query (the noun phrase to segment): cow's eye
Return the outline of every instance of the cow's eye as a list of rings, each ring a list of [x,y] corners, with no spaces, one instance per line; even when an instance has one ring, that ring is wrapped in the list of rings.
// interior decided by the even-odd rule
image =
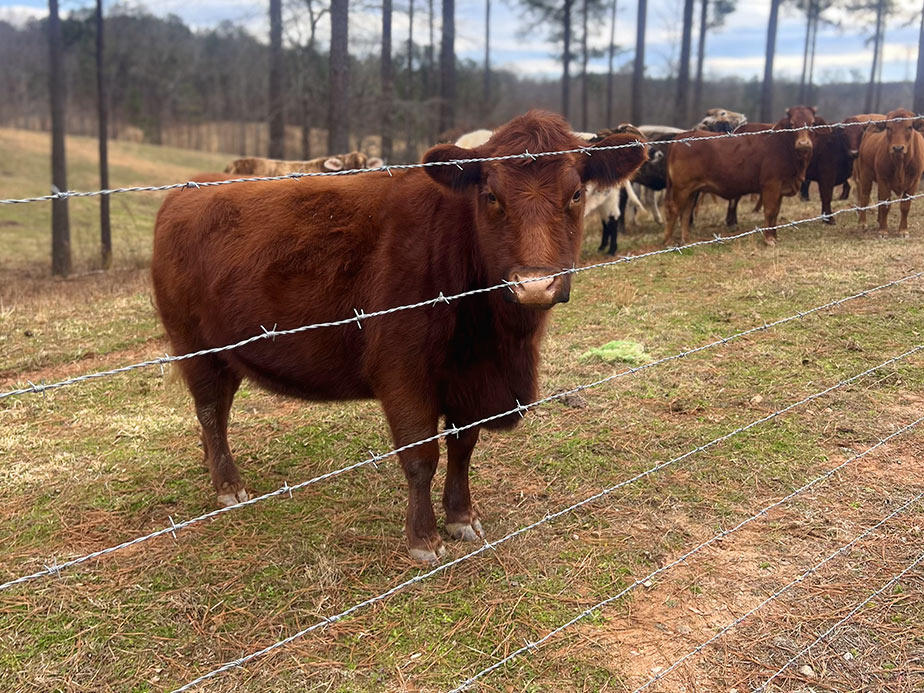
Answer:
[[[572,202],[576,203],[580,202],[582,196],[582,192],[581,189],[577,189],[574,193],[571,198]]]
[[[498,201],[496,196],[493,192],[489,192],[487,196],[490,204],[497,204]]]

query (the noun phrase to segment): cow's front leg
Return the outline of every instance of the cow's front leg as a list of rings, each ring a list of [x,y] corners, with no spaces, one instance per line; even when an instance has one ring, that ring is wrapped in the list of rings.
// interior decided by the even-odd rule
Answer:
[[[908,215],[910,210],[912,199],[908,196],[914,194],[914,190],[906,192],[899,204],[900,210],[900,217],[899,234],[903,237],[908,237]]]
[[[775,245],[778,239],[777,231],[774,227],[777,225],[782,199],[781,185],[771,184],[763,188],[761,192],[761,201],[764,209],[765,223],[765,229],[763,232],[765,243],[770,246]]]
[[[446,552],[438,532],[431,497],[431,484],[439,461],[439,447],[436,439],[407,449],[398,454],[408,487],[408,501],[405,528],[407,542],[410,555],[414,560],[432,563]],[[438,414],[434,408],[417,401],[409,392],[395,393],[391,397],[382,401],[396,447],[400,448],[434,436],[437,432]]]
[[[888,218],[891,205],[884,204],[878,207],[878,230],[880,235],[886,235],[888,232]],[[891,196],[891,189],[888,182],[880,180],[878,183],[878,202],[888,201]]]
[[[479,435],[479,429],[475,427],[464,431],[457,435],[450,435],[446,437],[447,451],[447,467],[446,478],[442,500],[446,518],[446,532],[454,538],[469,541],[474,541],[485,536],[477,514],[472,507],[469,484],[469,474],[471,457]]]

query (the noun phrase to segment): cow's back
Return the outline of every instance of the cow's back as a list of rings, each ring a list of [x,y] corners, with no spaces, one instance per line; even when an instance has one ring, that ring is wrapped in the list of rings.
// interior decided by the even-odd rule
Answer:
[[[224,345],[250,337],[264,328],[288,329],[353,314],[354,309],[370,305],[368,292],[377,280],[375,262],[386,225],[381,215],[387,193],[381,182],[367,177],[363,181],[318,179],[241,184],[171,191],[158,214],[155,229],[152,276],[157,304],[175,352],[185,352]],[[360,367],[365,333],[353,324],[278,339],[276,343],[261,341],[221,355],[244,373],[273,389],[308,398],[346,398],[371,396]]]

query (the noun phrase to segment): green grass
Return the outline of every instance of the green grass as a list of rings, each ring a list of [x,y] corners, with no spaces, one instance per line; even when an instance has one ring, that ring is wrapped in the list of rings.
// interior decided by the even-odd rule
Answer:
[[[203,690],[444,690],[778,498],[920,414],[921,360],[914,357],[644,479],[303,639]],[[250,507],[44,580],[0,593],[0,690],[164,690],[295,632],[420,573],[406,557],[403,541],[404,479],[393,458]],[[924,335],[921,282],[913,282],[602,386],[530,413],[515,433],[484,433],[475,454],[471,486],[490,538],[495,539],[908,349]],[[0,400],[0,578],[12,577],[152,531],[213,509],[190,400],[152,368],[33,396]],[[655,360],[924,268],[924,227],[914,206],[910,241],[860,235],[843,216],[835,229],[816,225],[784,234],[776,249],[745,241],[578,274],[570,304],[555,308],[543,350],[542,394],[603,378],[626,367],[579,357],[612,340],[636,341]],[[711,613],[715,624],[746,608],[890,511],[890,500],[921,491],[924,436],[916,433],[719,546],[605,609],[487,679],[485,691],[632,690],[652,672],[715,631],[697,629],[686,641],[672,632],[675,622],[701,628],[689,607],[729,606]],[[93,275],[61,283],[43,279],[48,207],[24,204],[1,218],[22,226],[0,225],[0,242],[8,241],[0,318],[0,387],[64,377],[155,357],[166,351],[143,270]],[[230,442],[252,494],[276,490],[392,447],[377,403],[296,403],[244,384],[233,409]],[[854,630],[868,671],[900,671],[924,624],[921,606],[896,594],[872,608]],[[728,647],[695,662],[689,676],[705,677],[702,691],[745,687],[767,672],[734,653],[738,651],[770,663],[781,654],[769,645],[779,631],[804,642],[772,608],[753,630],[730,634]],[[137,145],[119,145],[125,172],[115,183],[171,182],[220,163],[219,158]],[[919,511],[890,529],[889,543],[832,563],[830,581],[862,587],[888,577],[880,557],[911,549]],[[46,155],[30,136],[0,130],[0,146],[12,152],[4,195],[32,195],[47,173]],[[118,238],[133,254],[121,264],[144,266],[158,195],[121,195],[136,222],[120,217]],[[839,593],[795,592],[787,613],[824,608],[843,614]],[[93,188],[90,141],[74,143],[72,188]],[[650,250],[661,234],[650,225],[620,240],[624,250]],[[699,232],[710,238],[723,211],[707,208]],[[783,210],[791,219],[818,211],[788,199]],[[91,269],[95,250],[89,230],[78,257]],[[850,689],[849,673],[833,668],[830,685]],[[871,653],[869,644],[885,626],[897,629]],[[75,218],[90,229],[95,207],[90,202]],[[597,261],[595,236],[586,238],[584,262]],[[448,541],[449,559],[474,548]],[[661,636],[657,657],[645,647]],[[749,589],[721,587],[720,577]],[[433,489],[438,503],[442,468]]]

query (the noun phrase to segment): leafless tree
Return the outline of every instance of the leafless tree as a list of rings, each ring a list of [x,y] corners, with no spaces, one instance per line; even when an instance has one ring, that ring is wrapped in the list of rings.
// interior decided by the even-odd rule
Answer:
[[[108,160],[108,104],[105,86],[104,55],[104,22],[102,0],[96,0],[96,62],[97,84],[99,154],[100,186],[103,190],[109,188]],[[110,269],[112,262],[112,250],[109,195],[100,195],[100,228],[102,269]]]
[[[631,121],[636,124],[642,123],[644,110],[643,104],[645,45],[645,40],[647,13],[647,0],[638,0],[635,53],[632,81],[632,92]]]
[[[454,45],[455,31],[454,0],[442,0],[442,37],[440,57],[440,95],[439,130],[443,133],[453,128],[455,124],[456,73]]]
[[[285,158],[285,119],[283,93],[284,65],[282,42],[282,17],[281,0],[270,0],[269,5],[270,31],[270,60],[268,105],[269,113],[269,136],[268,157],[280,159]]]
[[[329,77],[328,132],[328,153],[332,154],[350,151],[349,136],[349,88],[350,84],[348,42],[348,0],[331,0],[330,12],[331,30]]]
[[[771,5],[768,26],[765,63],[765,68],[761,93],[760,112],[760,118],[762,122],[771,122],[773,114],[773,67],[779,11],[781,0],[771,0]]]
[[[52,135],[52,184],[54,189],[62,192],[67,190],[65,142],[66,123],[65,104],[65,71],[63,57],[63,40],[57,0],[49,0],[48,37],[50,55],[49,66],[49,80]],[[68,202],[66,198],[52,200],[52,275],[68,276],[72,269],[69,225]]]
[[[394,106],[394,74],[391,51],[392,27],[392,0],[383,0],[382,7],[383,16],[381,56],[381,79],[382,89],[381,118],[382,127],[381,144],[381,155],[387,161],[391,161],[393,157],[392,126],[392,118]],[[409,64],[412,56],[409,52]]]

